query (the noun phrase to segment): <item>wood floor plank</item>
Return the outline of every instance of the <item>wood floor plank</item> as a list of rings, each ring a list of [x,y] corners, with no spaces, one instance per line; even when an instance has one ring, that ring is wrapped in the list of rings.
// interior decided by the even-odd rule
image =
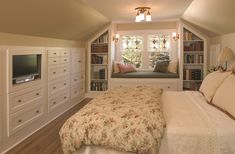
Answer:
[[[59,131],[63,124],[66,120],[80,109],[91,100],[90,98],[86,98],[86,99],[56,119],[35,133],[22,142],[12,149],[5,154],[63,154],[60,143],[59,132]]]

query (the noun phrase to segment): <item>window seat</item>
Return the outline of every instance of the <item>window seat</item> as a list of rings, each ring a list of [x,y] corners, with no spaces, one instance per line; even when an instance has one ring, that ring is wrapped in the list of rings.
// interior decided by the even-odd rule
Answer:
[[[122,73],[112,73],[111,78],[179,78],[179,74],[175,73],[164,73],[160,72],[146,71],[136,71],[138,72]]]

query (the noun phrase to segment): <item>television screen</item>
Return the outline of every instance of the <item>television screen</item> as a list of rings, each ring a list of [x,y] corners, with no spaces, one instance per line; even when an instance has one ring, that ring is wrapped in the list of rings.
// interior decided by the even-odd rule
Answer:
[[[16,78],[25,76],[30,75],[36,75],[40,73],[40,61],[41,55],[33,54],[31,55],[13,55],[13,76],[14,80]]]

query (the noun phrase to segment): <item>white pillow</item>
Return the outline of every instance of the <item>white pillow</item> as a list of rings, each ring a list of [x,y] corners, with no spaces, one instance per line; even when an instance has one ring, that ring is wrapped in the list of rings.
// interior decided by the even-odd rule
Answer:
[[[123,64],[123,62],[117,61],[113,61],[113,72],[115,73],[119,73],[120,71],[119,66],[118,68],[118,64]]]
[[[235,117],[235,74],[233,74],[224,80],[224,81],[219,88],[218,88],[212,101],[213,104],[218,107],[227,112],[230,116]]]
[[[213,98],[215,93],[217,89],[226,78],[227,77],[232,73],[230,72],[226,72],[216,71],[214,72],[213,72],[207,75],[203,81],[200,87],[199,91],[201,91],[204,95],[208,102],[211,102],[212,98]]]
[[[178,60],[173,60],[169,62],[168,68],[168,72],[175,73],[177,73],[178,64]]]

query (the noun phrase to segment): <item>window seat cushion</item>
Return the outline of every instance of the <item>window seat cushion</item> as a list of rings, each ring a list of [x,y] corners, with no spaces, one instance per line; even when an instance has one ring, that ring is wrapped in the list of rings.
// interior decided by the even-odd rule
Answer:
[[[122,73],[112,73],[112,76],[110,77],[115,78],[179,78],[179,75],[176,73],[164,73],[160,72],[144,71],[136,71],[138,72]]]

